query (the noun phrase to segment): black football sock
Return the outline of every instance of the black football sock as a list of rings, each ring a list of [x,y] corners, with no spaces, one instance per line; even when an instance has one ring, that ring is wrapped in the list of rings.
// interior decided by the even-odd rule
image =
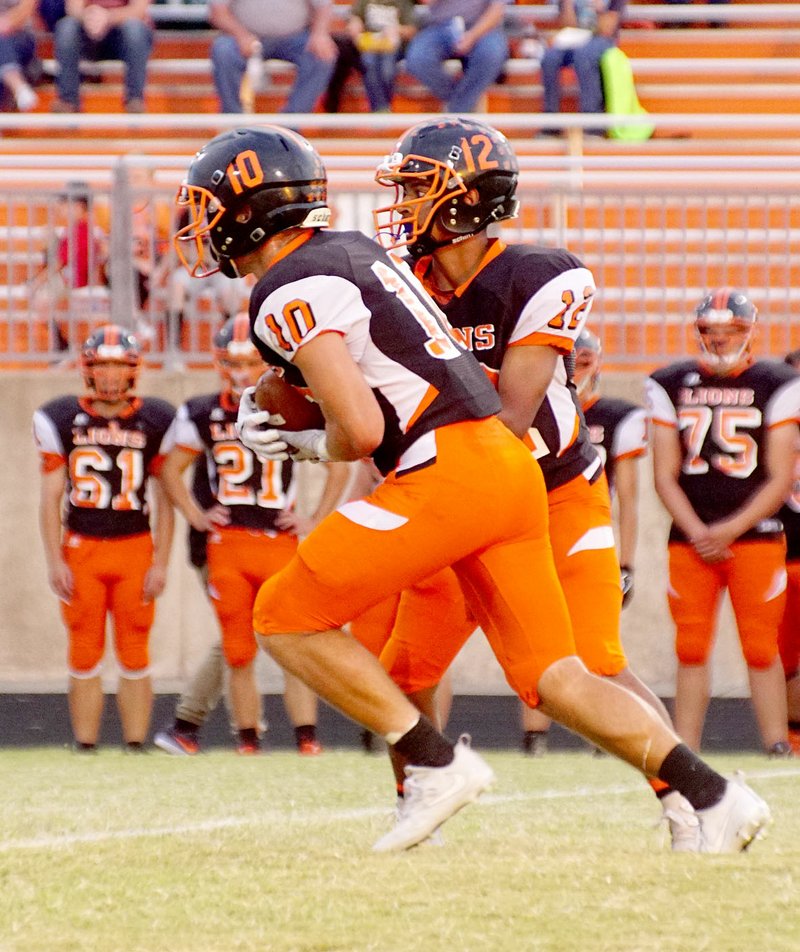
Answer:
[[[409,764],[418,766],[441,767],[450,764],[454,758],[453,744],[438,731],[427,718],[421,715],[419,721],[393,745],[395,750],[406,759]]]
[[[680,792],[689,802],[695,810],[700,810],[713,806],[721,800],[726,788],[727,781],[703,761],[683,743],[676,745],[665,758],[658,773],[658,779]]]
[[[316,740],[316,724],[307,724],[305,725],[301,725],[294,728],[296,743],[298,747],[304,742],[308,741],[312,742]]]
[[[174,730],[179,733],[185,735],[196,736],[199,730],[199,726],[191,722],[176,717],[174,723]]]
[[[260,745],[256,727],[239,729],[238,733],[240,742],[244,744],[251,744],[257,747]]]
[[[788,720],[788,730],[796,732],[800,732],[800,720]]]

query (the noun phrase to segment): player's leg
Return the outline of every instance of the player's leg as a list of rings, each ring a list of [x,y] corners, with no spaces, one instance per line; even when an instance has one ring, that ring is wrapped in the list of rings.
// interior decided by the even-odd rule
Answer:
[[[785,542],[781,540],[747,541],[734,543],[728,581],[729,591],[748,672],[752,702],[764,749],[773,756],[787,756],[792,752],[788,742],[787,707],[784,672],[778,650],[778,629],[784,614],[786,599]]]
[[[787,574],[787,591],[786,604],[779,630],[779,648],[786,681],[787,707],[790,743],[796,755],[800,753],[800,560],[791,560],[786,562]]]
[[[253,557],[259,558],[264,553],[257,549],[251,553],[252,538],[244,530],[222,529],[210,535],[208,544],[209,596],[221,628],[223,653],[228,669],[232,713],[238,737],[237,752],[244,754],[257,753],[260,748],[260,728],[262,720],[261,698],[255,681],[254,664],[257,648],[252,630],[252,608],[255,586],[249,575]]]
[[[84,537],[70,536],[71,545],[64,545],[64,558],[73,575],[74,585],[73,595],[69,603],[61,602],[61,611],[69,636],[68,662],[69,672],[68,698],[71,724],[76,749],[92,749],[97,745],[104,703],[100,673],[105,645],[105,628],[108,605],[107,589],[101,575],[104,562],[100,548],[103,542]]]
[[[676,627],[676,651],[678,662],[675,701],[675,726],[680,735],[693,750],[700,750],[704,722],[710,696],[710,675],[708,661],[713,641],[719,601],[725,583],[726,573],[723,563],[710,564],[701,559],[689,544],[670,543],[668,597],[670,612]]]
[[[316,733],[318,714],[318,697],[307,685],[290,673],[284,672],[284,682],[283,701],[286,712],[294,731],[298,753],[304,756],[313,756],[322,753],[322,747],[317,738]]]
[[[391,635],[400,601],[401,593],[397,592],[369,608],[356,618],[352,619],[347,627],[352,635],[375,656],[379,656]],[[383,742],[370,731],[364,727],[359,734],[362,747],[366,753],[378,753]]]
[[[113,540],[107,544],[107,571],[114,580],[110,587],[110,608],[114,626],[115,647],[120,668],[120,676],[117,691],[117,705],[120,717],[124,742],[130,750],[140,749],[146,740],[149,730],[153,701],[152,684],[149,665],[149,636],[155,616],[155,601],[143,601],[144,580],[152,561],[153,543],[149,534],[118,542]]]
[[[221,641],[216,641],[210,647],[205,658],[180,697],[175,709],[175,717],[172,725],[157,732],[154,738],[155,745],[168,753],[179,755],[194,755],[200,750],[199,731],[210,713],[216,706],[223,692],[225,663]]]

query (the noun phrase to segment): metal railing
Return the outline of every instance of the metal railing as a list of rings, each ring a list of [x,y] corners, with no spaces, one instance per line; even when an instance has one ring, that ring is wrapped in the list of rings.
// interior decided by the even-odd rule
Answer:
[[[764,349],[777,355],[800,343],[800,204],[796,185],[800,156],[585,156],[577,155],[523,155],[520,181],[521,217],[503,228],[506,239],[569,247],[594,271],[600,289],[591,322],[605,337],[607,358],[619,366],[659,363],[684,352],[692,309],[707,288],[725,284],[745,287],[759,306]],[[174,194],[188,163],[185,156],[112,158],[101,156],[39,158],[34,172],[18,157],[0,157],[0,268],[0,361],[32,365],[70,361],[91,326],[110,319],[138,331],[153,361],[169,365],[209,365],[211,334],[225,316],[245,307],[250,289],[242,282],[190,279],[178,264],[170,239],[175,223]],[[372,232],[371,209],[386,202],[387,193],[373,184],[374,155],[326,156],[336,227]],[[75,195],[86,195],[89,225],[80,230]]]

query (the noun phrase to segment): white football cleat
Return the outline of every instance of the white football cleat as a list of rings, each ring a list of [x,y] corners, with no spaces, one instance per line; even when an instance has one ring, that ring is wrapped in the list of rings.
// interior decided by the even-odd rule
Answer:
[[[702,834],[700,820],[689,802],[677,790],[673,790],[661,799],[661,803],[663,811],[662,819],[667,822],[670,834],[672,851],[698,853],[702,852]]]
[[[402,810],[398,810],[397,821],[394,827],[374,844],[373,849],[376,853],[409,849],[429,838],[447,820],[467,804],[474,801],[493,783],[495,776],[491,767],[471,748],[469,735],[462,735],[455,747],[453,762],[443,767],[409,766],[405,768],[404,796]]]
[[[703,844],[702,852],[717,854],[745,851],[756,838],[763,838],[772,819],[768,804],[744,783],[743,775],[738,770],[727,784],[723,798],[712,807],[696,811],[700,821]]]

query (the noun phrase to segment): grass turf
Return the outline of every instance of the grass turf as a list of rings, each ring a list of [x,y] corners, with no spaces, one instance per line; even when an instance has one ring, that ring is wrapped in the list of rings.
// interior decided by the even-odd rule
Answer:
[[[401,855],[373,855],[369,846],[391,823],[392,785],[387,761],[352,751],[331,751],[309,760],[289,752],[244,759],[222,751],[189,758],[127,756],[113,749],[82,757],[61,749],[0,750],[0,776],[4,778],[0,817],[0,950],[7,952],[387,952],[578,952],[646,950],[664,952],[789,952],[800,948],[800,923],[795,913],[800,887],[800,812],[796,808],[800,766],[753,756],[711,758],[725,773],[743,765],[754,788],[770,802],[775,820],[770,836],[743,855],[717,857],[671,854],[655,798],[633,770],[611,759],[564,753],[533,759],[509,752],[487,754],[499,777],[494,790],[444,826],[445,846],[424,846]]]

